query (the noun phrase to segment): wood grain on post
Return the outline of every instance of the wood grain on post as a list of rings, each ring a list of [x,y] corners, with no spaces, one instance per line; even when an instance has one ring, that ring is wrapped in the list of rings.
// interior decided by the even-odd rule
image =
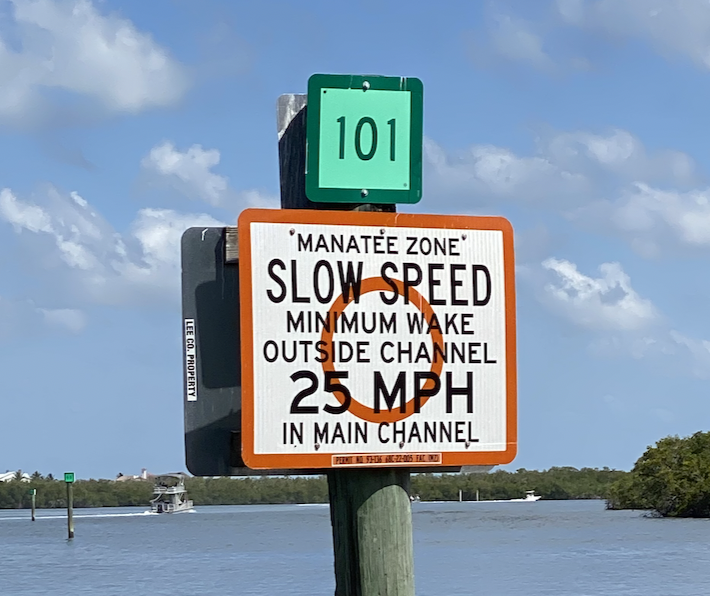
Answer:
[[[396,468],[327,470],[334,549],[334,561],[336,581],[335,596],[414,596],[414,578],[413,545],[409,469]],[[279,97],[277,108],[281,202],[282,209],[312,209],[374,211],[395,212],[395,205],[352,204],[340,203],[315,203],[308,200],[305,191],[307,94],[290,94]]]
[[[329,470],[328,475],[329,496],[335,555],[336,596],[414,596],[413,540],[411,506],[409,495],[410,473],[408,469],[371,469]]]

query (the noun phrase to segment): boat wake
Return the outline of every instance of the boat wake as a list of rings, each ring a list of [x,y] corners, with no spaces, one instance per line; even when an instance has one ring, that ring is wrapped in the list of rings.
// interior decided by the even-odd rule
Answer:
[[[108,518],[131,517],[158,516],[159,514],[148,511],[141,511],[143,512],[129,513],[83,514],[73,514],[74,519],[81,518]],[[58,515],[37,515],[35,520],[45,520],[56,519],[65,520],[67,519],[67,515],[56,514]],[[4,521],[21,520],[30,520],[30,514],[23,516],[0,517],[0,522]]]
[[[83,515],[81,514],[72,516],[75,518],[100,518],[123,517],[134,517],[153,516],[158,514],[148,510],[138,513],[126,513],[104,514],[89,514]],[[66,516],[62,516],[62,517],[66,519]]]

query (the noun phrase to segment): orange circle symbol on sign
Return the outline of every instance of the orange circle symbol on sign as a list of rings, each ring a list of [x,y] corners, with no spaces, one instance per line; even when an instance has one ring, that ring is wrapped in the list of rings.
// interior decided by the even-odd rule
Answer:
[[[406,403],[405,412],[400,412],[398,408],[391,411],[387,410],[378,413],[356,400],[354,395],[348,411],[359,418],[371,422],[396,422],[411,416],[414,412],[414,399],[410,400]],[[425,316],[426,322],[430,322],[435,314],[431,306],[420,293],[409,287],[409,294],[410,302]],[[360,295],[376,291],[393,292],[392,286],[379,277],[371,277],[362,281]],[[353,296],[349,295],[347,301],[342,294],[333,302],[328,315],[328,320],[335,321],[335,313],[342,313],[353,300]],[[441,330],[437,327],[429,331],[433,343],[439,346],[440,353],[444,354],[443,337]],[[333,338],[335,323],[328,329],[323,328],[321,340],[333,349]],[[437,358],[435,348],[430,372],[440,376],[443,366],[443,358]],[[331,352],[331,357],[321,365],[326,372],[336,372]],[[398,280],[390,280],[396,287],[399,295],[404,297],[404,283]],[[345,397],[338,391],[333,393],[342,405],[345,401]],[[434,385],[433,380],[429,379],[424,384],[422,389],[431,389]],[[421,406],[428,402],[429,396],[421,396]]]

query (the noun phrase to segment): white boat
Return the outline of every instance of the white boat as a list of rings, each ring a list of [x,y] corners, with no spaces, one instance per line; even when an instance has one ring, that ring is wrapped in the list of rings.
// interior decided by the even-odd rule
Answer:
[[[509,502],[533,502],[538,501],[541,497],[534,494],[534,490],[529,490],[531,491],[526,491],[526,495],[524,498],[514,499],[509,500]]]
[[[542,498],[541,496],[535,495],[533,490],[526,491],[524,498],[511,499],[503,500],[479,500],[479,494],[477,489],[476,494],[476,501],[467,501],[469,502],[492,503],[500,503],[523,502],[535,502]],[[459,501],[462,501],[462,491],[459,491]]]
[[[187,498],[187,492],[184,483],[185,475],[178,473],[173,474],[165,474],[156,476],[153,494],[153,499],[151,499],[151,512],[160,514],[165,513],[177,513],[193,511],[193,501]]]

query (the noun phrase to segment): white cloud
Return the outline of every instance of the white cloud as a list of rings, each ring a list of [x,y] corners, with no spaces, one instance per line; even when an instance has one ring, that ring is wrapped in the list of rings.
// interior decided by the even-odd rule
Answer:
[[[557,0],[557,7],[560,15],[570,23],[579,24],[583,22],[585,11],[585,0]]]
[[[189,198],[202,200],[214,206],[219,206],[226,198],[228,187],[228,179],[211,171],[213,167],[220,165],[220,152],[216,149],[205,150],[198,144],[193,145],[183,152],[176,149],[173,143],[166,141],[152,148],[150,152],[142,161],[142,167],[146,171],[157,176],[160,181],[165,183],[181,194]]]
[[[575,264],[562,259],[548,259],[542,263],[543,276],[535,276],[527,268],[526,277],[535,287],[539,300],[555,315],[563,318],[571,324],[592,333],[590,347],[593,352],[602,357],[629,356],[638,360],[646,360],[657,368],[663,368],[704,379],[710,379],[710,341],[688,337],[673,328],[650,300],[642,297],[634,290],[629,277],[618,263],[604,263],[599,267],[600,277],[593,277],[581,273]]]
[[[494,18],[494,25],[489,29],[490,41],[490,48],[501,57],[510,61],[525,64],[541,70],[549,70],[553,68],[553,62],[543,48],[542,37],[533,31],[530,23],[523,20],[506,15],[499,15]]]
[[[228,209],[233,212],[239,212],[245,207],[277,208],[281,205],[278,199],[261,190],[254,189],[238,192],[229,187],[228,178],[215,173],[212,169],[219,165],[221,157],[219,149],[205,149],[199,144],[194,144],[182,152],[171,142],[165,141],[152,148],[148,155],[143,158],[141,165],[148,182],[157,186],[168,187],[188,199],[201,200],[211,205]]]
[[[676,236],[681,243],[693,246],[710,246],[710,191],[683,193],[655,189],[643,184],[637,184],[635,193],[630,194],[617,204],[613,216],[613,221],[621,229],[638,229],[651,232],[660,227],[665,226]]]
[[[138,213],[128,233],[118,240],[117,257],[111,263],[110,275],[105,276],[99,283],[106,290],[117,287],[123,301],[132,302],[130,294],[150,296],[158,300],[168,297],[172,301],[178,301],[180,294],[180,240],[183,233],[189,227],[218,227],[227,225],[206,214],[186,214],[164,209],[142,209]],[[100,296],[104,295],[103,291],[97,286]]]
[[[248,207],[275,209],[280,208],[280,198],[269,194],[263,191],[255,189],[249,189],[239,193],[241,201]]]
[[[0,215],[7,221],[12,224],[16,231],[20,232],[24,229],[33,232],[51,232],[51,218],[43,209],[35,205],[18,201],[14,194],[8,189],[2,189],[0,192]]]
[[[596,30],[621,37],[631,37],[647,41],[660,53],[683,55],[705,68],[710,68],[710,4],[705,0],[557,0],[558,11],[564,21],[570,25]]]
[[[553,279],[544,286],[545,296],[549,305],[557,312],[564,315],[576,324],[596,331],[607,330],[641,330],[649,327],[659,321],[659,315],[651,301],[640,297],[632,287],[629,277],[618,263],[605,263],[600,266],[601,277],[596,278],[587,276],[578,271],[576,265],[568,261],[549,258],[542,263],[543,268],[555,274]]]
[[[166,209],[141,209],[126,233],[119,233],[91,207],[89,203],[76,193],[65,195],[50,187],[39,196],[40,205],[18,198],[9,188],[0,191],[0,218],[12,225],[15,232],[23,238],[26,253],[37,266],[45,270],[43,276],[55,291],[78,303],[120,305],[175,302],[179,300],[180,274],[180,238],[184,230],[191,226],[221,226],[226,225],[206,214],[186,214]],[[74,315],[64,312],[48,315],[50,322],[61,323],[70,328],[79,326],[79,319]]]
[[[449,154],[432,140],[425,138],[424,151],[428,172],[427,183],[433,187],[430,195],[457,199],[464,196],[473,198],[469,207],[499,198],[526,203],[545,202],[562,197],[586,196],[590,193],[589,182],[585,177],[560,167],[545,155],[521,157],[507,149],[490,145],[475,145],[464,151],[456,154]]]
[[[710,342],[706,340],[700,340],[688,337],[676,331],[672,330],[670,333],[670,338],[676,348],[690,354],[689,362],[692,369],[692,373],[699,378],[710,379]]]
[[[634,250],[645,257],[654,258],[668,251],[673,252],[680,250],[707,250],[710,246],[710,188],[685,192],[656,188],[644,183],[636,183],[620,191],[618,198],[593,203],[571,214],[572,219],[586,225],[611,230],[628,241]]]
[[[0,341],[19,336],[26,337],[54,328],[59,331],[74,333],[78,333],[86,326],[86,316],[81,310],[64,308],[56,309],[38,307],[34,301],[26,299],[11,299],[7,297],[0,296]],[[53,296],[45,296],[45,299],[52,300]]]
[[[181,98],[189,84],[185,69],[147,34],[138,30],[130,21],[115,14],[102,15],[90,0],[11,0],[13,11],[9,25],[21,49],[15,51],[6,38],[0,37],[0,118],[12,123],[29,122],[48,109],[48,93],[53,90],[62,90],[91,99],[108,111],[134,113],[150,107],[169,105]]]
[[[590,347],[598,356],[607,358],[614,357],[631,357],[639,361],[643,360],[648,362],[657,370],[663,370],[675,374],[680,374],[706,380],[710,379],[710,341],[689,337],[667,326],[661,326],[653,333],[630,333],[610,335],[605,337],[599,337],[592,342]]]
[[[661,180],[683,185],[692,184],[697,178],[696,166],[692,159],[682,152],[666,150],[649,155],[639,139],[627,131],[620,129],[611,129],[605,134],[597,134],[581,131],[556,134],[549,139],[540,143],[539,151],[558,166],[588,177],[598,177],[605,174],[610,177],[616,177],[619,182],[641,180]]]
[[[622,129],[611,129],[602,134],[580,131],[558,133],[538,138],[534,155],[519,155],[507,149],[490,145],[475,145],[460,153],[449,153],[427,138],[424,147],[427,194],[438,197],[443,208],[471,213],[483,205],[499,204],[503,201],[558,213],[581,227],[617,235],[625,239],[637,253],[652,259],[667,251],[693,251],[710,249],[710,188],[696,188],[702,178],[694,161],[686,153],[670,150],[648,151],[637,137]]]
[[[464,200],[468,201],[466,208],[501,200],[542,207],[553,207],[563,210],[571,210],[598,200],[602,196],[639,180],[662,183],[670,183],[682,188],[691,186],[699,178],[693,160],[684,153],[673,151],[661,151],[649,154],[639,139],[627,131],[613,128],[604,134],[595,134],[583,131],[558,133],[537,139],[535,155],[527,156],[518,155],[506,148],[490,145],[474,145],[461,152],[448,152],[430,139],[425,139],[424,148],[428,194],[447,200],[460,209]]]

